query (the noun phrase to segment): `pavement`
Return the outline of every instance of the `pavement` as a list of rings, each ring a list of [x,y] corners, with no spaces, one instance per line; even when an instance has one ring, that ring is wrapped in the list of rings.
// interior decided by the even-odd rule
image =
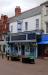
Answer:
[[[30,64],[22,63],[18,61],[10,61],[9,59],[9,62],[6,58],[2,59],[0,56],[0,75],[48,75],[48,59],[43,59],[45,60],[41,59],[37,59],[35,64]]]

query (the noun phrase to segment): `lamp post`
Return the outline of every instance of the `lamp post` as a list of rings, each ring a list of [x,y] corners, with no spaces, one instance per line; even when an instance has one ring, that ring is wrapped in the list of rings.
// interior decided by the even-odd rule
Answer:
[[[8,46],[7,57],[8,61],[9,59],[9,49],[10,43],[9,45],[10,41],[10,31],[7,33],[8,37],[7,41],[9,42],[7,42]]]

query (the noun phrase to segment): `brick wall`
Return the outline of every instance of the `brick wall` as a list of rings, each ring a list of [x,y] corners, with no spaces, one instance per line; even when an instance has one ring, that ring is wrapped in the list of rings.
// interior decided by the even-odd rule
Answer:
[[[8,18],[6,15],[2,15],[0,21],[0,40],[2,40],[2,38],[3,34],[8,32],[9,31],[9,27]]]

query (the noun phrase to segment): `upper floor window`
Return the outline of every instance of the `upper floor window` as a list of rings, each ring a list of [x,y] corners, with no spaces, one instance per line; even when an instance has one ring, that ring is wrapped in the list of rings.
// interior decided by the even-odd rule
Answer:
[[[19,21],[17,23],[17,31],[20,32],[22,31],[22,23],[23,22]]]
[[[39,29],[39,19],[36,19],[36,29]]]
[[[11,33],[13,30],[13,26],[11,26]]]
[[[48,33],[48,23],[46,23],[46,33]]]
[[[46,15],[48,15],[48,6],[46,6]]]
[[[28,30],[28,22],[25,22],[25,30]]]

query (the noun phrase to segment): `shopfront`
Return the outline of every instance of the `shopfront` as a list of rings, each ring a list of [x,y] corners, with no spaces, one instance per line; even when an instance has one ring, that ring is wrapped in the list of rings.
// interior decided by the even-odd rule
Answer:
[[[37,47],[36,38],[36,34],[31,32],[23,32],[21,33],[11,34],[11,38],[9,39],[12,39],[8,42],[10,42],[11,51],[12,51],[14,47],[14,51],[15,49],[16,51],[18,55],[18,56],[22,57],[26,57],[24,58],[28,57],[32,57],[37,58]]]

